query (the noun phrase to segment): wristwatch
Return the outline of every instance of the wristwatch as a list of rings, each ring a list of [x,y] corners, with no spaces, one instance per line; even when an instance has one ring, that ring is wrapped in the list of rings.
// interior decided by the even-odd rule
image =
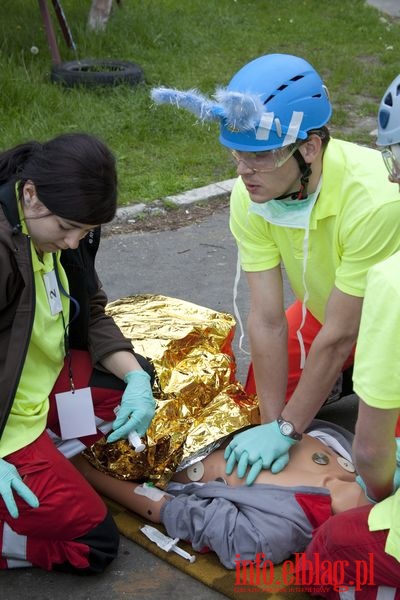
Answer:
[[[290,422],[285,420],[281,417],[277,417],[277,421],[281,434],[297,441],[300,441],[302,438],[302,434],[296,432],[294,425]]]

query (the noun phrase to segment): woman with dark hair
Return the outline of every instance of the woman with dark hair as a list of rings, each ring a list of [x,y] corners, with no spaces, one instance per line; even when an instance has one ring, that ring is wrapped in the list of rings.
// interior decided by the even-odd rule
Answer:
[[[134,429],[142,436],[151,422],[155,407],[151,389],[152,368],[146,360],[133,352],[132,346],[104,310],[107,301],[93,266],[100,237],[100,225],[111,220],[116,212],[117,180],[114,156],[101,141],[88,134],[63,134],[45,143],[28,142],[0,154],[0,386],[2,391],[0,406],[0,568],[31,566],[83,573],[101,572],[118,553],[118,531],[105,505],[73,465],[75,455],[113,429],[108,441],[126,438]]]
[[[64,219],[79,221],[83,224],[101,224],[111,221],[115,215],[117,203],[117,177],[114,157],[110,151],[101,141],[90,135],[80,133],[61,135],[43,144],[33,141],[18,146],[0,154],[0,184],[11,183],[18,184],[18,195],[22,199],[24,186],[30,181],[34,183],[39,198],[49,211]]]

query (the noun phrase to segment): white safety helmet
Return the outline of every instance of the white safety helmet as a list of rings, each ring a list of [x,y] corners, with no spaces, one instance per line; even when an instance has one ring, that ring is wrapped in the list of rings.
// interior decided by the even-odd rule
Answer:
[[[389,146],[400,143],[400,75],[398,75],[392,82],[385,92],[381,101],[378,113],[378,136],[376,142],[377,146]]]

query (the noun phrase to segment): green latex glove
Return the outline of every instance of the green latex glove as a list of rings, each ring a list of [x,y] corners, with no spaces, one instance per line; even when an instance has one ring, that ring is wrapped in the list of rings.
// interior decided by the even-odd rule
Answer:
[[[148,428],[155,413],[156,404],[153,397],[150,381],[150,376],[143,370],[129,371],[124,378],[127,385],[121,400],[121,404],[116,418],[113,424],[113,431],[106,440],[109,442],[113,442],[123,438],[126,439],[131,431],[136,430],[139,436],[143,436]]]
[[[279,428],[277,421],[257,426],[235,435],[225,450],[224,457],[227,462],[226,472],[229,476],[232,473],[237,461],[237,474],[239,478],[243,478],[249,465],[250,469],[246,479],[246,485],[252,485],[262,469],[270,469],[272,473],[278,473],[289,463],[289,449],[297,442],[291,438],[282,434]]]
[[[18,518],[19,512],[14,498],[13,491],[19,495],[27,504],[33,508],[37,508],[39,505],[39,501],[35,494],[24,484],[15,466],[0,458],[0,494],[2,497],[9,513],[14,518]]]

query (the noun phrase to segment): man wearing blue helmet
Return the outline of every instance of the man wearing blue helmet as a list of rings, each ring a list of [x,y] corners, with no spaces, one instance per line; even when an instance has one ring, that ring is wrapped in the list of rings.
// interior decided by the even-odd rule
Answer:
[[[307,550],[308,570],[325,560],[336,561],[343,565],[342,584],[349,587],[345,597],[364,600],[389,599],[400,600],[400,438],[394,439],[394,434],[400,411],[400,378],[399,374],[400,354],[399,334],[400,330],[400,253],[398,252],[369,269],[354,364],[354,388],[360,398],[359,409],[353,448],[353,457],[359,475],[356,480],[367,493],[372,504],[352,509],[330,519],[319,528]],[[400,185],[400,76],[397,76],[385,92],[379,108],[377,145],[381,147],[382,156],[389,172],[389,180]],[[357,577],[357,566],[367,555],[372,555],[374,567],[369,585],[361,587]],[[343,597],[329,584],[318,594],[331,600],[338,600]]]
[[[327,398],[343,370],[352,365],[352,354],[357,337],[368,268],[400,249],[400,194],[389,181],[378,151],[330,138],[326,125],[331,115],[331,106],[325,86],[315,69],[302,58],[283,54],[270,54],[259,58],[244,66],[233,78],[226,89],[217,90],[214,103],[195,93],[161,89],[153,90],[152,98],[158,102],[169,102],[192,111],[201,119],[218,119],[221,124],[220,140],[231,152],[237,164],[238,179],[231,194],[230,228],[237,241],[242,268],[246,273],[251,294],[248,328],[256,389],[260,405],[261,425],[236,435],[226,449],[227,473],[231,473],[237,464],[237,473],[251,485],[262,468],[278,473],[288,464],[290,447],[296,443]],[[283,265],[297,301],[284,313],[282,267]],[[250,392],[252,372],[247,385]]]

